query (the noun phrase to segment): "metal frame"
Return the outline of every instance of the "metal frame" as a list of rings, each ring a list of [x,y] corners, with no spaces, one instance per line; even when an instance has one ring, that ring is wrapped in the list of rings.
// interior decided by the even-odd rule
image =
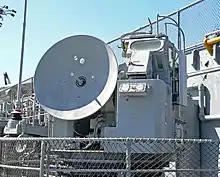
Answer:
[[[159,22],[163,21],[163,20],[167,18],[165,17],[169,17],[177,14],[191,7],[204,1],[206,0],[199,0],[186,6],[178,10],[171,13],[160,19],[156,20],[150,23],[153,25],[153,24],[157,24],[157,29],[159,29]],[[132,32],[126,32],[129,33],[134,33],[144,29],[151,26],[149,25],[151,24],[146,24],[148,25],[144,25],[138,28],[131,31]],[[117,37],[108,42],[108,44],[110,44],[118,40],[120,40],[121,36]]]
[[[0,167],[4,169],[19,170],[28,170],[37,171],[40,177],[42,177],[46,174],[53,172],[58,172],[69,173],[73,172],[78,173],[92,173],[90,172],[99,173],[101,172],[106,173],[122,173],[129,177],[134,173],[143,173],[150,172],[154,173],[159,172],[188,173],[189,176],[192,173],[202,172],[211,173],[219,173],[220,169],[207,166],[205,166],[202,168],[197,168],[190,166],[179,166],[175,168],[167,167],[169,168],[151,168],[143,169],[139,168],[131,169],[132,160],[132,156],[135,152],[131,152],[132,147],[136,146],[140,143],[142,148],[145,147],[143,150],[143,156],[136,160],[139,161],[145,155],[149,153],[148,151],[151,147],[150,148],[150,144],[155,144],[157,148],[163,148],[165,153],[169,148],[169,152],[175,156],[176,150],[179,154],[185,155],[185,157],[174,160],[184,164],[192,162],[188,159],[189,154],[197,156],[199,149],[195,149],[194,155],[191,148],[201,145],[208,147],[212,147],[206,151],[213,151],[214,155],[219,155],[218,147],[216,150],[220,141],[211,140],[207,139],[199,140],[201,139],[180,139],[158,138],[89,138],[89,141],[91,141],[103,143],[107,143],[110,148],[112,147],[116,149],[115,143],[119,145],[119,144],[125,147],[125,168],[113,168],[105,166],[104,168],[100,168],[88,169],[84,167],[73,168],[73,167],[67,169],[63,168],[58,168],[54,166],[52,161],[48,160],[48,156],[53,156],[56,150],[58,150],[57,155],[61,153],[68,153],[68,151],[75,151],[73,150],[68,150],[60,146],[56,146],[56,143],[60,145],[67,145],[72,142],[81,142],[88,141],[88,138],[18,138],[0,138],[0,143],[21,142],[31,143],[38,142],[40,145],[40,151],[38,152],[40,155],[40,159],[36,161],[38,165],[37,167],[29,166],[30,167],[24,166],[12,165],[4,164],[4,156],[1,161]],[[94,159],[94,163],[106,163],[115,163],[114,160],[108,160],[106,154],[108,150],[105,153],[103,160]],[[167,160],[171,161],[172,157],[165,155],[162,160]],[[93,150],[86,153],[104,153],[101,151],[97,150]],[[16,156],[20,153],[13,150],[12,149],[12,153]],[[73,160],[71,156],[66,156],[66,160]],[[24,159],[23,163],[31,163],[31,160],[26,160]],[[80,151],[74,150],[78,153],[84,153],[84,151]],[[170,144],[174,145],[172,149]],[[88,162],[93,163],[88,160],[92,159],[87,159]],[[148,161],[144,161],[142,162],[149,163]],[[120,146],[118,150],[120,154]],[[116,156],[117,152],[113,155]],[[50,147],[50,150],[47,148]],[[16,161],[13,162],[16,164]]]

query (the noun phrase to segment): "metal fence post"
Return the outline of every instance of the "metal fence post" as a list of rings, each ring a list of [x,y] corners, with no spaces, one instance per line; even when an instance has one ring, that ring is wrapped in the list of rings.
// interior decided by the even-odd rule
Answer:
[[[129,138],[127,138],[126,141],[126,148],[125,146],[126,150],[126,160],[125,158],[126,162],[126,177],[131,177],[131,142]]]
[[[40,164],[40,168],[39,177],[44,177],[44,166],[45,152],[45,142],[43,139],[41,142],[41,151]]]
[[[181,39],[181,11],[179,11],[181,10],[177,11],[177,17],[178,31],[178,40],[177,41],[178,45],[178,49],[181,50],[182,49],[181,42],[182,42]]]

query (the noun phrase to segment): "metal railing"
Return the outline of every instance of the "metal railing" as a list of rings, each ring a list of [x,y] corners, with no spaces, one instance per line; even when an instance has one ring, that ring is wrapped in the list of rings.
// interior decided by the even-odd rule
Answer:
[[[2,149],[0,163],[0,172],[2,177],[7,176],[14,176],[18,177],[29,176],[27,177],[38,176],[42,177],[45,176],[86,176],[124,176],[128,177],[139,176],[151,177],[155,176],[178,177],[189,176],[200,177],[198,176],[209,177],[217,177],[219,173],[219,147],[220,141],[206,140],[159,139],[145,138],[107,138],[99,139],[91,138],[87,139],[69,138],[22,138],[18,139],[12,138],[1,138],[0,141]],[[89,143],[93,144],[87,149],[82,149]]]
[[[189,49],[201,47],[200,43],[201,44],[206,33],[209,33],[219,28],[220,24],[220,13],[218,13],[220,6],[220,1],[214,0],[199,0],[195,2],[176,11],[166,16],[167,17],[172,18],[178,22],[178,24],[182,29],[186,38],[185,44],[187,48],[191,48]],[[159,24],[156,20],[152,22],[152,26],[155,33],[159,31],[163,33],[167,33],[170,39],[177,46],[181,45],[178,43],[182,40],[179,40],[180,35],[177,27],[169,25],[171,21],[167,18],[164,17],[159,19]],[[118,37],[108,42],[115,54],[120,63],[123,62],[121,54],[121,49],[117,48],[120,46],[120,37]],[[6,91],[10,89],[14,89],[14,95],[11,95],[11,102],[16,96],[17,84],[11,87],[0,90],[0,102],[1,100],[1,93]],[[150,23],[132,31],[133,32],[147,31],[150,26]],[[24,83],[29,82],[33,85],[33,77],[32,77],[22,82]]]
[[[186,38],[185,44],[186,48],[195,48],[199,47],[203,40],[206,34],[220,28],[220,14],[218,13],[220,8],[220,1],[214,0],[199,0],[195,2],[176,11],[165,16],[173,19],[177,21],[178,25],[183,31]],[[159,27],[156,20],[152,22],[153,32],[155,33],[159,32],[167,34],[172,42],[179,48],[180,43],[183,39],[177,27],[173,25],[169,25],[172,21],[169,19],[164,17],[159,19]],[[121,50],[117,47],[121,45],[120,37],[118,37],[108,42],[115,54],[120,63],[122,63],[123,59],[121,55]],[[150,23],[140,27],[130,32],[139,32],[143,31],[147,32],[150,27]],[[163,13],[159,15],[164,15]],[[181,36],[181,41],[180,39]]]
[[[219,147],[220,141],[206,140],[187,140],[165,139],[134,139],[130,138],[122,139],[111,138],[105,139],[78,139],[68,138],[64,139],[58,138],[43,139],[37,138],[23,138],[17,139],[11,138],[0,138],[0,144],[1,148],[0,157],[0,177],[22,177],[26,176],[30,177],[41,176],[95,176],[124,176],[128,177],[139,176],[151,177],[155,176],[176,177],[190,176],[217,177],[219,173]],[[220,8],[220,1],[214,0],[200,0],[167,16],[175,19],[184,31],[186,38],[186,48],[199,47],[206,33],[216,30],[220,25],[220,13],[217,12]],[[176,27],[163,28],[166,24],[170,22],[167,18],[162,18],[159,23],[159,30],[167,33],[171,40],[178,46],[178,31]],[[120,63],[122,59],[121,54],[121,49],[117,49],[121,41],[117,38],[109,42]],[[146,31],[150,25],[146,25],[134,31]],[[154,32],[156,32],[157,25],[155,20],[153,23]],[[83,147],[87,147],[88,143],[91,143],[90,149],[83,149]],[[16,90],[18,85],[14,85],[12,90]],[[12,94],[11,101],[16,96]],[[26,110],[32,109],[27,106]],[[3,91],[10,90],[8,88]],[[31,82],[33,83],[32,77]]]

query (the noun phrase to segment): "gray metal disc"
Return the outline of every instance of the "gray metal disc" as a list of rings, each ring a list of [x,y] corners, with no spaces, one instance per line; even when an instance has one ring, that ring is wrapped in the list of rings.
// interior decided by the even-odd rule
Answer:
[[[116,57],[110,47],[105,43],[99,39],[91,36],[83,35],[76,35],[64,39],[53,45],[43,56],[37,66],[34,77],[34,88],[37,100],[45,111],[58,118],[68,120],[77,120],[91,115],[101,108],[109,99],[115,88],[117,80],[118,68]]]

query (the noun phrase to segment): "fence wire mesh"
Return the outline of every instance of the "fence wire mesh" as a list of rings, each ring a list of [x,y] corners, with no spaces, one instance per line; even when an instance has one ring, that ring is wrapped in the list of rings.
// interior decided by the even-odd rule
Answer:
[[[167,177],[182,177],[187,176],[200,177],[217,177],[219,174],[219,147],[220,141],[204,140],[185,140],[163,139],[77,139],[40,139],[34,138],[30,139],[20,138],[21,139],[2,138],[0,141],[0,177],[10,177],[61,176],[69,176],[114,177],[143,177],[156,177],[160,176]],[[206,33],[219,29],[220,23],[220,14],[218,11],[220,8],[220,1],[216,0],[201,0],[198,4],[185,8],[170,15],[170,17],[178,21],[186,36],[186,46],[189,47],[196,44],[201,43]],[[176,27],[168,24],[171,20],[165,19],[160,22],[159,31],[168,34],[171,41],[178,45],[177,35],[178,31]],[[120,39],[109,43],[116,55],[120,63],[122,61],[120,45]],[[27,83],[27,94],[32,93],[32,85]],[[149,25],[146,27],[136,31],[148,31]],[[154,21],[153,26],[154,32],[156,32],[156,24]],[[165,24],[167,25],[167,31],[165,27]]]
[[[184,33],[186,38],[186,48],[197,45],[202,43],[205,35],[207,33],[220,29],[220,15],[219,11],[220,7],[220,0],[200,0],[195,3],[175,12],[167,16],[172,18],[178,22]],[[159,20],[159,32],[167,34],[172,42],[178,47],[178,28],[168,23],[174,23],[167,18]],[[117,38],[109,42],[109,44],[112,48],[116,55],[120,64],[124,61],[121,56],[121,49],[117,48],[120,46],[120,40],[121,39]],[[139,30],[135,30],[135,32],[143,31],[148,32],[150,25],[147,25]],[[152,22],[153,32],[156,33],[157,29],[156,21]],[[183,46],[183,37],[181,37],[182,48]],[[159,15],[164,15],[163,13]],[[165,29],[167,25],[167,30]]]
[[[16,177],[35,176],[39,176],[40,161],[41,147],[41,141],[39,140],[13,140],[15,141],[5,139],[5,140],[1,139],[0,141],[1,149],[1,157],[0,172],[1,172],[0,176],[3,177]]]
[[[188,176],[201,177],[217,177],[219,173],[219,147],[220,141],[206,140],[188,140],[166,139],[135,139],[131,138],[121,139],[112,138],[98,139],[87,138],[87,139],[70,138],[66,139],[62,138],[61,139],[49,138],[44,139],[34,138],[2,138],[0,140],[2,148],[0,162],[0,172],[2,177],[19,177],[50,176],[75,177],[79,176],[84,177],[126,177],[183,177]]]

